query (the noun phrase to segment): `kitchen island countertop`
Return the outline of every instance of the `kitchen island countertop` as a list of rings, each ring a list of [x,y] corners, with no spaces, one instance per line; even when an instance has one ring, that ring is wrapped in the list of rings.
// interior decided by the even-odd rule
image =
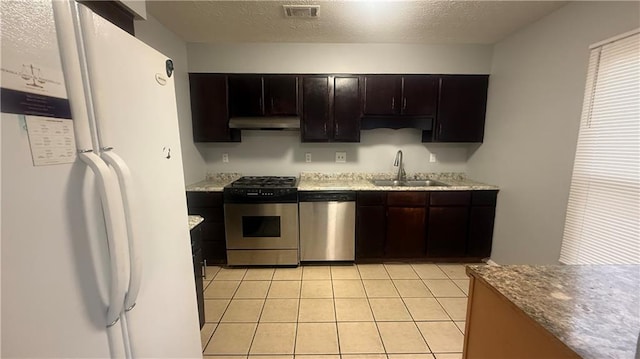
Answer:
[[[198,226],[198,225],[204,221],[204,218],[198,215],[190,215],[189,214],[188,219],[189,230],[191,230]]]
[[[512,265],[510,266],[467,266],[467,274],[487,284],[505,297],[528,316],[584,359],[616,358],[635,358],[636,348],[640,331],[640,265],[566,265],[546,266]]]
[[[469,179],[462,173],[419,173],[408,175],[406,179],[413,180],[418,180],[433,179],[447,184],[449,186],[421,186],[417,187],[401,186],[377,186],[372,183],[373,179],[390,179],[394,178],[394,173],[340,173],[336,174],[314,173],[301,173],[298,188],[299,191],[322,191],[341,190],[364,191],[456,191],[479,190],[498,190],[497,186],[490,185],[474,181]]]

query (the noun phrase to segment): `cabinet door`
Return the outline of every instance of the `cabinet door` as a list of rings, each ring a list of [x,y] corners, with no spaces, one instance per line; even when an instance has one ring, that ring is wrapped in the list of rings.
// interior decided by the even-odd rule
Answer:
[[[357,208],[356,241],[356,260],[377,259],[383,258],[384,254],[384,246],[386,231],[386,215],[384,206],[363,206]]]
[[[213,74],[199,73],[191,73],[189,76],[191,107],[194,142],[236,142],[240,141],[240,131],[229,129],[228,125],[227,96],[227,81],[226,76]]]
[[[210,264],[226,263],[226,244],[224,218],[223,195],[221,192],[196,192],[187,192],[187,197],[188,213],[202,216],[205,220],[198,227],[201,232],[203,257]]]
[[[401,111],[403,115],[422,116],[435,117],[438,95],[438,79],[436,76],[414,75],[403,76],[402,97]]]
[[[339,142],[360,142],[360,119],[361,115],[360,106],[359,77],[342,77],[336,76],[334,79],[334,102],[333,106],[334,134],[334,141]]]
[[[472,257],[483,258],[490,257],[491,253],[495,213],[495,207],[488,206],[475,207],[471,207],[469,227],[469,236],[467,248],[467,256]]]
[[[303,95],[302,116],[302,132],[301,134],[303,142],[325,142],[329,141],[331,136],[330,131],[330,100],[329,76],[314,77],[304,77],[302,80]]]
[[[441,77],[437,119],[436,124],[435,141],[440,142],[483,142],[488,83],[488,75],[450,75]]]
[[[424,256],[425,252],[425,219],[426,211],[424,207],[387,207],[387,222],[385,248],[385,258],[419,258]]]
[[[199,317],[200,328],[202,328],[205,322],[204,301],[203,273],[204,269],[203,257],[202,250],[197,250],[192,256],[193,262],[196,293],[197,302]]]
[[[401,105],[399,93],[400,87],[400,77],[396,75],[372,75],[364,77],[364,114],[369,115],[392,115],[399,114]]]
[[[264,116],[263,89],[263,78],[258,75],[234,75],[229,77],[229,105],[230,117],[255,116]]]
[[[265,112],[266,115],[280,115],[293,116],[298,115],[298,77],[289,75],[276,75],[274,76],[265,76],[264,81],[265,88],[264,99],[266,111]]]
[[[428,257],[435,258],[449,258],[460,257],[465,257],[469,214],[468,206],[463,207],[429,207],[427,246],[426,253]]]

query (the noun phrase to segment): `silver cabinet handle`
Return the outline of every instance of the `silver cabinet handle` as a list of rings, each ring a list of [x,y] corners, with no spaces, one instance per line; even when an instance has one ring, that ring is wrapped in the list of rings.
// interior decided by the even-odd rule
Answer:
[[[407,97],[403,98],[403,110],[406,109],[407,103],[407,99],[405,98]]]
[[[395,97],[392,97],[392,109],[395,109]]]
[[[203,261],[203,275],[202,275],[205,280],[207,279],[206,272],[207,263],[206,259],[204,260]]]

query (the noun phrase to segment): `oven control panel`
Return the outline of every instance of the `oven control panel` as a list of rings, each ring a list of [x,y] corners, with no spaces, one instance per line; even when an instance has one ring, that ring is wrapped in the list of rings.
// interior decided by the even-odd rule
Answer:
[[[245,188],[224,188],[224,203],[263,203],[267,202],[274,203],[294,203],[298,201],[297,190],[296,188],[251,188],[253,189]]]

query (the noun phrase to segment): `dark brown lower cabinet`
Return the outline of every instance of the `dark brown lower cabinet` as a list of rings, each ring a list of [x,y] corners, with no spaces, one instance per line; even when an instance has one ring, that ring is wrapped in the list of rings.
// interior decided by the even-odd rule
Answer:
[[[423,191],[419,192],[415,191],[396,191],[392,192],[388,192],[386,200],[387,227],[385,243],[385,258],[393,259],[398,258],[420,258],[424,256],[425,250],[426,208],[428,193]]]
[[[384,247],[386,232],[386,215],[384,206],[380,205],[378,206],[362,206],[357,208],[356,241],[356,259],[368,260],[369,259],[382,259],[384,256]]]
[[[425,219],[426,213],[424,205],[421,207],[387,207],[387,226],[384,256],[388,258],[408,258],[423,257],[425,252]]]
[[[205,269],[204,264],[201,245],[201,227],[197,227],[191,230],[192,255],[197,302],[199,317],[200,328],[202,328],[205,322],[204,301],[203,273]]]
[[[386,210],[385,206],[386,200],[386,193],[381,191],[365,192],[357,192],[356,209],[356,260],[379,260],[383,258],[384,254],[384,246],[386,234]]]
[[[497,191],[435,191],[431,192],[397,191],[388,192],[373,191],[358,193],[357,202],[356,245],[356,261],[379,261],[387,259],[465,260],[477,260],[490,257]]]
[[[468,206],[460,207],[429,207],[429,215],[426,256],[430,258],[442,258],[465,257],[469,216],[469,210]]]
[[[202,232],[202,255],[207,264],[222,264],[226,263],[226,248],[224,218],[223,196],[221,192],[187,192],[187,199],[188,211],[190,215],[201,215],[205,220],[198,226]]]
[[[472,202],[470,211],[469,230],[469,236],[467,250],[467,255],[473,257],[485,258],[490,257],[491,253],[494,224],[497,196],[497,191],[474,191],[472,194]]]

